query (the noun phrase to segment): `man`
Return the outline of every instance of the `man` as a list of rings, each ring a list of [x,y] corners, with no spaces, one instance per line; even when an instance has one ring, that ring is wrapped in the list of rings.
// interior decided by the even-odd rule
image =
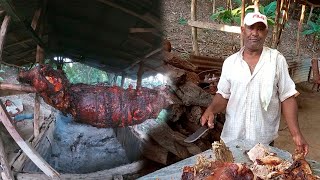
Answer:
[[[281,113],[282,112],[287,123],[297,150],[305,155],[308,153],[308,145],[299,128],[297,114],[297,105],[295,97],[296,91],[294,83],[290,77],[288,71],[288,66],[283,55],[276,50],[263,46],[268,30],[267,20],[266,16],[259,13],[248,13],[245,17],[244,22],[245,26],[240,28],[244,39],[244,47],[238,52],[232,55],[226,59],[223,65],[221,76],[218,85],[218,90],[211,104],[204,113],[201,119],[202,126],[207,123],[210,128],[214,127],[213,119],[215,114],[226,110],[226,121],[220,138],[226,143],[237,139],[244,139],[252,141],[256,143],[272,144],[274,139],[278,137],[278,132]]]
[[[6,109],[9,114],[13,120],[14,119],[16,121],[20,121],[26,119],[33,119],[33,114],[29,113],[27,113],[23,114],[21,110],[8,99],[5,102]]]

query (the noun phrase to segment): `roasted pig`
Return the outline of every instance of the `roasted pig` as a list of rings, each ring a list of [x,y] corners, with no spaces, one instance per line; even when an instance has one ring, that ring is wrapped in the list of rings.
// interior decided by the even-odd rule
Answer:
[[[71,114],[77,122],[89,124],[93,126],[101,128],[110,127],[120,127],[129,126],[141,123],[146,120],[152,118],[156,118],[161,110],[169,106],[171,102],[166,89],[159,90],[145,88],[135,89],[130,88],[126,89],[115,86],[76,84],[71,84],[66,77],[63,71],[59,70],[55,70],[51,67],[47,65],[39,65],[28,71],[21,71],[18,76],[19,82],[27,83],[34,87],[46,103],[66,114]]]

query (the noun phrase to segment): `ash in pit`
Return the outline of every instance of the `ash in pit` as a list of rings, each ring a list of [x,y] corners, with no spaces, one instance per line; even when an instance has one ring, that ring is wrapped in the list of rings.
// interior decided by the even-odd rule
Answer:
[[[117,139],[115,134],[112,128],[98,128],[83,124],[75,123],[72,120],[70,116],[65,116],[59,111],[55,113],[56,119],[55,129],[53,134],[54,138],[54,142],[52,142],[52,152],[49,164],[59,172],[62,173],[77,173],[81,174],[99,171],[116,167],[130,163],[123,148]]]

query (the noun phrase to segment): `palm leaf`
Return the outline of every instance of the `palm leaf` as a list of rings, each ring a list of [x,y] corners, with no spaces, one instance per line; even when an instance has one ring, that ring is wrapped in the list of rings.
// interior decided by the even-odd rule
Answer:
[[[276,5],[277,3],[278,2],[274,1],[268,4],[268,5],[264,7],[264,14],[267,16],[272,16],[270,15],[275,14],[276,9]]]
[[[307,35],[312,34],[315,32],[313,29],[308,29],[310,30],[306,30],[302,32],[303,35]]]

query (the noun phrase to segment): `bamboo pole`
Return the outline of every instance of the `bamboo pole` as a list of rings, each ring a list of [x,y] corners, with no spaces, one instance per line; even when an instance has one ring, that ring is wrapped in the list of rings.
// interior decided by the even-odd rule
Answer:
[[[277,48],[280,42],[281,35],[283,30],[284,30],[286,22],[287,22],[288,18],[288,12],[290,4],[290,0],[284,0],[284,2],[282,2],[281,10],[282,8],[283,10],[282,15],[282,19],[280,24],[279,25],[277,32],[276,43],[276,47],[274,48]]]
[[[276,10],[275,19],[275,25],[273,29],[272,38],[272,48],[276,48],[277,44],[277,36],[278,38],[277,33],[279,28],[279,24],[281,4],[281,0],[277,0]]]
[[[192,33],[192,40],[193,54],[195,55],[199,55],[199,50],[197,40],[197,28],[195,27],[191,27]],[[196,16],[196,12],[197,0],[192,0],[191,3],[191,21],[195,21],[197,20]]]
[[[5,127],[11,136],[19,146],[29,158],[29,159],[33,161],[36,166],[40,169],[48,176],[54,179],[58,179],[60,175],[57,171],[56,171],[39,155],[36,150],[34,150],[30,144],[24,141],[24,140],[16,129],[13,125],[10,119],[10,117],[5,108],[5,107],[0,99],[0,118]]]
[[[212,13],[215,14],[216,10],[216,0],[212,0]]]
[[[9,24],[11,17],[7,15],[4,18],[4,19],[1,26],[0,35],[0,63],[2,60],[2,54],[4,47],[3,48],[6,35],[7,29],[7,28]]]
[[[243,28],[244,24],[245,10],[245,0],[242,0],[241,11],[241,25]],[[244,45],[243,36],[241,32],[240,37],[240,46],[243,47]]]
[[[297,35],[296,50],[296,55],[299,56],[300,54],[300,33],[301,31],[304,18],[305,10],[305,5],[302,5],[301,12],[300,20],[299,22]]]
[[[312,14],[314,7],[312,4],[311,7],[310,14],[309,14],[307,22],[309,22],[312,16]]]
[[[254,2],[254,12],[259,12],[259,0],[253,0]]]
[[[7,155],[5,151],[3,141],[1,135],[1,131],[0,133],[0,164],[3,170],[3,172],[2,172],[0,177],[2,177],[2,179],[6,180],[6,179],[10,180],[14,180],[14,177],[10,167],[8,161]]]

